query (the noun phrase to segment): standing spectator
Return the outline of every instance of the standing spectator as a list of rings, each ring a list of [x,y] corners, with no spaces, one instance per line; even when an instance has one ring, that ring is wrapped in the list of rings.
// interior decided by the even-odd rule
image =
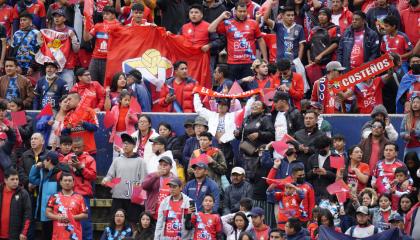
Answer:
[[[67,87],[70,88],[74,85],[74,69],[76,65],[77,58],[77,54],[80,48],[80,43],[78,38],[74,29],[64,23],[71,21],[71,17],[66,17],[66,12],[62,7],[52,12],[54,22],[54,26],[52,29],[58,32],[67,33],[68,35],[67,40],[71,42],[71,48],[65,56],[66,61],[64,67],[60,75],[63,80],[67,83]],[[71,7],[67,7],[64,9],[68,9]],[[59,2],[61,1],[56,1]]]
[[[153,217],[150,213],[146,211],[140,214],[140,218],[139,226],[135,232],[133,236],[135,240],[152,240],[154,239],[155,225],[155,221]]]
[[[192,216],[192,223],[195,229],[194,234],[194,239],[198,239],[202,238],[209,239],[222,239],[222,223],[219,214],[215,213],[213,210],[215,203],[215,199],[213,195],[209,194],[204,197],[202,204],[203,210],[196,213]],[[203,225],[201,225],[204,224],[204,228]]]
[[[21,163],[22,165],[24,175],[20,182],[25,188],[29,190],[32,194],[36,186],[29,183],[29,177],[30,171],[33,165],[39,162],[42,163],[42,159],[46,153],[44,146],[45,141],[44,140],[43,136],[39,133],[34,133],[31,137],[31,138],[30,142],[31,148],[24,152],[22,155]]]
[[[187,169],[189,165],[190,159],[192,155],[194,150],[200,148],[199,141],[199,137],[201,133],[209,131],[208,130],[208,123],[206,119],[198,115],[195,119],[193,124],[192,124],[195,135],[193,136],[192,137],[189,133],[190,137],[186,140],[184,147],[183,154],[183,164],[185,169]]]
[[[286,240],[309,240],[310,238],[306,230],[302,228],[302,226],[300,222],[297,218],[292,218],[288,219],[285,225],[285,228]]]
[[[269,26],[269,28],[275,32],[277,39],[277,60],[284,58],[286,58],[292,61],[297,58],[303,60],[305,40],[303,27],[295,22],[295,9],[291,7],[284,7],[283,13],[282,22],[274,21],[269,18],[270,11],[266,11],[264,18],[264,22]],[[271,3],[269,7],[270,8],[273,1],[269,0]]]
[[[25,119],[26,123],[20,126],[14,126],[15,131],[17,131],[16,133],[21,139],[21,144],[19,144],[20,141],[18,140],[16,148],[16,153],[18,157],[22,156],[20,154],[24,152],[25,150],[30,148],[30,139],[32,135],[33,131],[33,120],[31,116],[25,112]],[[24,106],[23,101],[19,98],[14,98],[8,102],[8,109],[9,109],[11,113],[19,112],[20,111],[24,111]],[[11,118],[10,116],[10,122],[13,122]]]
[[[387,111],[384,105],[380,104],[375,106],[370,115],[372,119],[364,124],[362,127],[362,139],[367,139],[373,131],[373,129],[372,125],[375,120],[383,121],[385,124],[385,133],[384,133],[386,138],[393,142],[397,141],[398,137],[398,133],[391,122]]]
[[[183,151],[186,145],[186,141],[190,138],[195,136],[194,127],[193,128],[194,123],[194,119],[189,118],[184,121],[184,126],[183,124],[184,130],[184,134],[180,136],[177,137],[180,143],[180,144],[183,148]],[[189,158],[192,155],[188,155]],[[184,155],[183,152],[182,154]]]
[[[245,2],[237,2],[235,5],[235,15],[234,19],[230,19],[231,13],[226,11],[221,14],[217,19],[212,22],[208,28],[209,32],[217,32],[218,34],[225,35],[227,40],[227,50],[228,58],[227,60],[230,76],[234,80],[238,80],[248,76],[252,75],[251,68],[251,63],[255,60],[256,50],[256,42],[257,42],[263,58],[267,62],[267,51],[266,46],[257,22],[251,19],[247,18],[247,6]]]
[[[1,21],[0,22],[5,28],[5,32],[7,36],[8,39],[10,39],[12,35],[13,19],[14,10],[12,6],[8,5],[11,3],[9,3],[5,0],[1,0],[0,3],[1,7],[0,8],[0,16]],[[7,49],[3,46],[5,45],[2,45],[2,49]]]
[[[386,126],[384,122],[380,120],[372,120],[372,131],[366,139],[362,139],[360,143],[358,144],[361,148],[363,155],[362,162],[369,164],[369,168],[372,172],[378,161],[382,158],[384,150],[385,144],[389,142],[385,135],[384,136],[385,130],[385,126]]]
[[[68,23],[68,25],[72,27],[74,26],[75,10],[76,7],[67,0],[57,0],[55,1],[49,1],[45,2],[46,8],[47,6],[46,22],[47,28],[52,29],[56,24],[54,20],[54,12],[58,10],[62,11],[65,18]]]
[[[228,93],[229,90],[233,84],[233,82],[230,78],[229,80],[229,75],[228,66],[225,64],[218,64],[215,69],[213,73],[214,83],[214,85],[218,86],[216,89],[217,92],[222,93]]]
[[[375,226],[370,223],[370,217],[368,209],[366,206],[359,206],[356,211],[356,215],[357,225],[353,226],[346,231],[345,234],[356,238],[364,238],[369,237],[381,231]]]
[[[149,174],[145,177],[142,183],[142,187],[147,193],[147,198],[145,201],[145,205],[146,211],[152,215],[155,220],[158,216],[158,211],[160,204],[163,200],[165,198],[170,195],[170,189],[167,184],[175,176],[171,172],[172,165],[172,161],[167,157],[162,157],[159,161],[158,171]]]
[[[172,128],[170,124],[166,122],[160,122],[158,128],[159,133],[160,137],[162,137],[166,139],[167,144],[166,148],[167,150],[172,152],[173,158],[176,163],[178,170],[178,165],[182,163],[182,153],[183,147],[180,143],[179,139],[175,136],[175,132],[172,129]]]
[[[121,13],[119,17],[118,18],[120,22],[124,25],[131,25],[129,26],[135,25],[132,23],[139,24],[149,24],[154,22],[153,16],[151,12],[151,9],[143,4],[141,0],[139,1],[130,1],[128,5],[124,6],[119,10],[117,7],[116,11]]]
[[[361,192],[366,186],[368,182],[370,175],[370,171],[368,163],[363,163],[362,160],[363,153],[360,147],[356,145],[352,147],[348,150],[348,154],[349,158],[348,162],[344,169],[344,173],[340,170],[337,175],[343,175],[344,180],[350,187],[353,193]]]
[[[273,98],[273,109],[271,115],[272,122],[274,126],[275,132],[275,140],[277,141],[281,140],[284,136],[286,134],[292,135],[299,130],[304,129],[303,117],[299,110],[289,103],[290,99],[289,93],[281,91],[276,91],[276,92]],[[299,105],[300,107],[300,100]]]
[[[217,212],[219,208],[220,196],[220,192],[218,184],[215,181],[208,177],[208,170],[209,168],[207,164],[202,162],[198,162],[192,166],[194,171],[194,178],[188,182],[186,184],[182,192],[191,199],[195,201],[197,210],[202,212],[203,208],[202,204],[206,195],[211,194],[215,197],[215,203],[213,207],[213,212]]]
[[[164,28],[174,34],[178,33],[181,28],[183,24],[185,24],[188,18],[188,5],[187,1],[183,0],[178,1],[162,0],[157,0],[156,3],[158,7],[161,11],[161,23]]]
[[[294,108],[300,109],[300,103],[304,96],[304,80],[300,74],[292,71],[292,67],[291,63],[289,59],[284,58],[277,61],[276,65],[278,73],[278,79],[279,84],[278,88],[280,92],[284,92],[289,94],[291,99],[290,100],[290,105]],[[275,101],[272,102],[275,103]]]
[[[401,124],[401,136],[405,141],[406,143],[404,155],[408,152],[417,152],[418,159],[420,156],[420,95],[411,98],[410,108],[406,115],[405,115]]]
[[[332,137],[333,145],[333,154],[343,157],[346,159],[348,159],[348,155],[345,149],[346,149],[346,140],[344,136],[340,134],[337,134]]]
[[[343,6],[345,1],[341,0],[332,0],[331,3],[331,13],[332,11],[331,19],[332,23],[340,27],[340,33],[344,33],[347,28],[351,25],[352,21],[352,13],[348,8]]]
[[[56,240],[74,237],[78,239],[82,239],[82,228],[81,221],[88,218],[88,207],[86,206],[82,196],[74,191],[75,181],[73,175],[64,172],[59,179],[62,190],[58,193],[50,196],[46,210],[46,216],[53,221],[53,235],[52,240]],[[84,233],[83,235],[83,239],[88,239]]]
[[[397,28],[400,28],[400,15],[397,9],[394,4],[389,4],[387,0],[375,0],[375,5],[374,7],[369,9],[366,14],[367,19],[366,20],[368,25],[371,29],[376,31],[380,36],[384,35],[384,19],[389,16],[394,16],[397,20]]]
[[[213,21],[225,11],[226,11],[226,8],[223,2],[219,0],[205,0],[203,3],[203,19],[209,23],[213,22]]]
[[[304,115],[304,124],[305,128],[295,132],[294,136],[296,140],[299,144],[298,159],[302,161],[306,164],[308,159],[315,151],[315,143],[318,137],[324,136],[324,133],[319,130],[317,124],[317,119],[319,115],[313,110],[308,110]]]
[[[4,184],[0,185],[1,217],[0,239],[5,239],[16,240],[27,239],[28,231],[31,219],[31,201],[28,193],[26,190],[19,186],[19,180],[18,173],[15,169],[11,168],[4,172]]]
[[[29,79],[28,79],[22,75],[18,74],[18,63],[16,59],[10,58],[5,59],[5,71],[6,75],[0,77],[0,99],[5,99],[9,101],[15,98],[22,98],[25,109],[32,109],[32,104],[34,96],[34,92],[33,87]]]
[[[145,84],[145,83],[142,78],[141,72],[135,69],[132,69],[127,75],[127,88],[132,90],[132,97],[136,97],[137,102],[141,105],[142,112],[151,112],[152,106],[152,101],[150,93]]]
[[[93,109],[97,112],[101,111],[104,107],[105,97],[105,90],[98,81],[92,81],[91,75],[91,71],[81,68],[75,72],[77,83],[71,88],[70,92],[75,92],[79,94],[81,98],[85,98],[84,101],[85,106],[89,107]]]
[[[282,159],[275,157],[271,160],[270,150],[266,150],[263,152],[262,161],[273,161],[273,165],[267,177],[267,178],[272,179],[283,179],[291,175],[292,171],[295,167],[304,167],[304,163],[299,159],[297,159],[297,153],[299,149],[299,145],[293,141],[287,141],[288,148],[284,154],[285,155]],[[267,145],[266,149],[272,148],[273,141]],[[272,184],[269,181],[268,184]]]
[[[68,111],[63,121],[63,128],[61,132],[64,135],[69,135],[73,138],[81,138],[84,143],[83,151],[87,152],[90,154],[96,154],[96,145],[94,137],[94,132],[98,130],[99,125],[98,120],[96,114],[94,110],[88,107],[80,107],[79,105],[81,102],[81,97],[78,93],[72,92],[68,94],[66,102],[67,105],[66,108]]]
[[[146,173],[148,174],[157,171],[159,163],[160,160],[164,157],[166,157],[170,159],[172,163],[171,166],[172,166],[171,171],[175,176],[178,176],[177,172],[176,163],[173,158],[172,152],[170,150],[166,150],[167,144],[167,142],[165,138],[161,136],[157,136],[157,137],[149,139],[149,142],[152,142],[152,156],[151,154],[149,158],[145,158],[143,159],[147,160],[145,167],[146,167]]]
[[[105,97],[104,108],[105,111],[109,111],[111,108],[119,103],[121,99],[119,98],[122,91],[126,89],[127,89],[127,82],[126,75],[122,72],[118,72],[113,75],[113,76],[110,87],[106,89],[106,93]]]
[[[3,173],[15,164],[15,168],[18,168],[16,161],[13,163],[10,157],[12,153],[12,151],[16,142],[16,135],[14,129],[13,129],[9,126],[7,126],[4,122],[4,114],[6,110],[5,104],[0,102],[0,130],[1,128],[0,134],[1,138],[0,139],[0,180],[3,180]],[[1,105],[4,104],[3,106]]]
[[[420,10],[419,12],[420,2],[417,0],[413,0],[408,2],[409,6],[410,7],[406,9],[401,11],[401,28],[404,33],[406,33],[410,41],[413,45],[414,46],[416,46],[418,41],[420,38],[420,33],[416,30],[415,26],[413,29],[412,24],[412,19],[418,19],[420,16]]]
[[[187,62],[183,61],[178,61],[173,64],[174,70],[174,76],[166,80],[166,82],[160,91],[159,96],[158,103],[153,105],[154,106],[153,111],[156,112],[180,112],[189,113],[194,112],[193,100],[193,96],[192,92],[196,84],[195,80],[188,76],[188,69]]]
[[[56,152],[50,151],[42,159],[32,166],[29,176],[29,183],[35,186],[38,186],[38,194],[36,202],[36,206],[34,218],[41,222],[42,226],[42,239],[51,239],[52,237],[53,225],[51,220],[47,218],[46,213],[47,204],[50,197],[58,192],[59,188],[58,177],[60,170],[58,166],[59,162],[59,154]]]
[[[420,205],[420,191],[417,191],[417,200],[418,202],[414,205],[408,213],[405,218],[405,233],[415,239],[419,239],[420,237],[420,230],[419,226],[420,222],[416,221],[420,215],[419,209]]]
[[[19,26],[19,30],[15,31],[13,35],[11,44],[13,57],[15,57],[17,61],[17,66],[19,66],[22,74],[30,76],[34,72],[33,65],[35,62],[35,54],[39,49],[42,43],[41,34],[38,30],[32,28],[33,15],[25,11],[19,14],[19,19],[20,23]],[[17,15],[15,21],[17,21]],[[24,0],[19,1],[24,2]],[[37,3],[33,4],[36,5]]]
[[[254,239],[263,240],[267,240],[269,239],[270,227],[265,224],[264,223],[264,209],[263,209],[259,207],[254,207],[251,211],[250,216],[251,214],[252,221],[252,225],[251,229],[246,232],[248,232],[252,235]]]
[[[407,152],[405,155],[404,159],[404,163],[405,163],[407,167],[411,177],[413,178],[413,185],[416,189],[420,189],[420,177],[417,173],[417,171],[420,167],[420,162],[419,158],[418,153],[414,152]]]
[[[136,222],[138,221],[138,217],[143,210],[141,206],[131,202],[132,193],[133,186],[140,184],[146,175],[146,160],[140,158],[138,154],[133,151],[136,143],[136,140],[129,135],[124,133],[121,137],[123,144],[123,151],[122,155],[114,159],[113,160],[107,174],[102,181],[103,185],[115,178],[121,178],[121,182],[112,189],[112,200],[111,213],[117,213],[118,209],[122,209],[128,213],[126,217],[131,226],[135,226]]]
[[[328,121],[320,114],[323,114],[323,105],[319,102],[315,102],[311,101],[309,107],[309,109],[314,110],[318,115],[318,121],[317,119],[318,129],[321,131],[330,138],[332,135],[332,126],[329,121]]]
[[[70,167],[70,172],[73,177],[71,190],[74,184],[74,191],[80,194],[83,198],[85,203],[84,203],[87,208],[88,217],[84,220],[81,221],[83,233],[83,239],[86,240],[92,239],[92,234],[93,234],[91,218],[90,209],[90,200],[93,196],[92,182],[96,180],[96,163],[94,158],[87,152],[83,151],[84,147],[84,143],[83,139],[79,138],[75,138],[73,141],[72,148],[73,154],[69,154],[61,160],[62,163],[67,163]]]
[[[4,61],[6,56],[7,46],[6,38],[9,39],[10,37],[6,32],[5,24],[7,23],[3,21],[8,21],[7,20],[7,15],[6,17],[5,12],[6,10],[11,7],[9,6],[3,2],[2,4],[0,0],[0,16],[4,16],[2,17],[6,18],[1,21],[0,22],[0,45],[1,43],[0,50],[0,71],[4,72]]]
[[[132,134],[130,135],[133,137],[137,139],[136,146],[134,150],[138,153],[140,157],[147,160],[150,159],[153,153],[152,147],[153,143],[150,139],[153,139],[159,136],[157,132],[152,128],[152,124],[151,119],[149,116],[142,114],[138,117],[138,130]]]
[[[377,190],[378,194],[390,193],[395,177],[395,170],[400,167],[404,167],[406,168],[405,164],[401,161],[397,159],[398,153],[398,146],[394,143],[385,143],[383,153],[384,159],[377,163],[373,170],[371,186]]]
[[[68,83],[61,78],[61,77],[57,75],[58,68],[58,64],[55,62],[47,62],[44,64],[46,75],[38,80],[35,86],[34,92],[35,96],[33,103],[33,110],[40,110],[44,108],[49,103],[54,110],[59,110],[59,103],[62,97],[67,94],[69,87]]]
[[[226,236],[226,240],[237,240],[241,233],[246,231],[251,228],[250,227],[249,219],[247,217],[245,213],[240,211],[240,212],[235,213],[226,215],[221,218],[222,221],[223,231]]]
[[[275,81],[269,74],[268,68],[268,64],[269,63],[264,60],[256,59],[252,64],[251,69],[253,73],[252,75],[241,79],[238,81],[242,86],[245,89],[243,90],[262,89],[267,88],[274,89],[278,87],[278,85]]]
[[[18,29],[19,23],[21,24],[22,22],[19,22],[20,18],[21,15],[25,13],[31,16],[31,23],[33,20],[34,27],[39,30],[39,29],[46,28],[46,11],[45,7],[44,2],[36,0],[32,1],[24,0],[18,0],[14,6],[13,11],[13,28],[14,28],[13,32],[14,32]]]
[[[408,60],[411,71],[406,73],[401,80],[398,90],[396,98],[396,112],[399,113],[408,112],[410,102],[412,95],[419,95],[418,93],[420,90],[420,84],[417,80],[420,75],[420,54],[413,54]]]
[[[286,239],[284,237],[285,234],[279,229],[276,228],[271,230],[269,236],[270,238],[268,239],[273,240],[279,239],[277,240],[282,240]]]
[[[414,206],[414,201],[411,196],[415,194],[403,194],[399,199],[398,205],[398,209],[397,211],[403,218],[404,219],[405,217],[412,208],[413,204]]]
[[[114,212],[113,217],[108,227],[106,227],[102,235],[100,240],[114,240],[125,239],[130,237],[134,234],[128,222],[127,218],[127,212],[123,209],[119,208],[121,209],[118,209]]]
[[[245,180],[245,170],[240,167],[233,167],[231,175],[231,180],[232,184],[227,187],[224,191],[223,196],[224,203],[223,204],[223,215],[239,211],[239,203],[242,198],[253,198],[253,190],[252,186],[249,182]]]
[[[358,67],[364,63],[374,60],[378,56],[379,52],[379,41],[378,34],[367,26],[366,21],[366,14],[360,11],[355,11],[353,14],[352,24],[342,35],[337,52],[337,60],[348,70]]]
[[[389,218],[389,220],[388,220],[391,226],[391,228],[396,228],[400,230],[400,236],[402,240],[413,240],[413,238],[409,237],[404,231],[404,217],[402,216],[398,213],[393,213]]]
[[[321,136],[315,140],[315,145],[317,152],[310,157],[305,165],[306,167],[306,177],[309,182],[313,185],[317,202],[324,198],[327,198],[329,195],[327,188],[330,184],[334,183],[336,179],[336,170],[331,167],[331,150],[330,150],[332,142],[330,138],[326,136]]]
[[[293,168],[291,177],[295,186],[304,192],[304,198],[303,198],[301,211],[302,211],[301,215],[299,219],[302,223],[307,224],[310,219],[313,219],[313,215],[312,211],[315,207],[315,192],[313,187],[309,182],[305,181],[305,171],[304,167],[297,166]]]
[[[93,52],[91,61],[89,67],[89,71],[92,75],[93,80],[99,82],[99,86],[104,84],[106,66],[108,47],[109,34],[112,30],[120,25],[120,22],[116,19],[117,13],[116,9],[112,6],[105,6],[103,9],[103,18],[104,22],[95,24],[93,28],[89,29],[85,26],[83,33],[83,37],[84,41],[89,41],[95,37],[95,47]]]
[[[191,214],[188,214],[188,210],[190,207],[190,198],[182,192],[182,185],[181,181],[177,178],[173,178],[166,184],[170,186],[170,196],[164,198],[160,205],[158,212],[158,216],[155,233],[155,240],[175,238],[178,237],[182,239],[190,239],[193,233],[188,227],[191,223]]]

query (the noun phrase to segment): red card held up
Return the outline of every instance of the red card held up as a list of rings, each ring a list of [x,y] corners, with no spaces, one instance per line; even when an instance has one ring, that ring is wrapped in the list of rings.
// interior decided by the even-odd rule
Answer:
[[[274,90],[276,89],[263,89],[263,100],[264,104],[266,104],[268,106],[272,106],[273,104],[273,100],[272,100],[276,91]]]
[[[24,111],[19,111],[17,112],[11,112],[11,118],[14,126],[17,127],[22,126],[27,124],[26,115]]]
[[[346,183],[342,180],[339,180],[335,182],[327,187],[327,191],[332,195],[337,193],[340,192],[346,192],[350,191],[350,189]]]
[[[345,164],[344,162],[344,158],[341,156],[330,156],[330,165],[331,167],[336,169],[340,169],[344,168]]]
[[[336,194],[338,202],[342,204],[343,203],[345,202],[348,197],[348,192],[337,192]]]
[[[105,186],[112,188],[113,188],[121,182],[121,178],[114,178],[110,181],[105,183]]]
[[[272,146],[276,152],[282,155],[284,155],[288,148],[288,144],[286,142],[280,141],[276,141],[272,143]]]

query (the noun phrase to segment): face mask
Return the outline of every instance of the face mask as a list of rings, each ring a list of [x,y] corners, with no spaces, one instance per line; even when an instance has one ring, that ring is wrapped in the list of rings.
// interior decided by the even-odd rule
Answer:
[[[297,152],[293,149],[288,149],[285,153],[286,156],[290,156],[296,153]]]
[[[411,65],[411,68],[413,72],[413,74],[420,74],[420,64],[416,63],[416,64]]]
[[[324,149],[322,149],[317,152],[322,156],[326,156],[328,154],[328,150]]]
[[[56,73],[54,73],[50,75],[47,74],[46,77],[49,79],[55,78],[57,76]]]
[[[305,178],[304,177],[300,177],[296,179],[296,183],[299,184],[303,184],[305,180]]]

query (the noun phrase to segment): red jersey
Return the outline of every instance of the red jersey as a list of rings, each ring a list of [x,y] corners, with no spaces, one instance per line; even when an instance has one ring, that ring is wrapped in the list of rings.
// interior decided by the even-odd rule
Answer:
[[[12,7],[6,4],[3,4],[0,8],[0,24],[2,24],[6,29],[6,31],[7,37],[11,37],[11,34],[13,22],[13,17],[14,11]]]
[[[131,23],[132,23],[132,19],[131,6],[125,6],[121,8],[120,22],[121,21],[123,25],[127,25]],[[154,21],[150,8],[144,5],[143,20],[144,18],[145,22],[153,23]]]
[[[68,223],[64,223],[57,221],[53,221],[53,233],[52,240],[73,239],[71,235],[76,235],[78,239],[82,239],[82,227],[80,221],[76,221],[73,216],[88,212],[86,205],[82,196],[74,192],[71,196],[61,194],[63,193],[61,192],[53,195],[48,199],[47,207],[52,209],[54,214],[61,214],[67,216],[70,221]]]
[[[276,62],[277,54],[277,45],[276,34],[263,34],[263,37],[268,49],[269,57],[269,61],[270,63],[274,63]]]
[[[359,181],[354,171],[351,170],[349,165],[348,171],[347,169],[348,175],[347,180],[347,184],[357,189],[357,192],[361,192],[366,186],[367,185]],[[360,171],[361,172],[366,175],[370,175],[370,169],[368,164],[364,163],[361,162],[357,167]]]
[[[295,193],[291,195],[287,195],[283,192],[276,192],[274,195],[275,199],[280,202],[279,203],[278,222],[278,227],[279,229],[284,230],[285,224],[289,218],[295,217],[296,218],[300,218],[301,215],[300,206],[303,199],[299,194],[295,192]]]
[[[196,213],[198,214],[192,216],[192,223],[195,227],[194,236],[193,240],[214,240],[218,239],[216,237],[217,233],[218,233],[222,232],[222,225],[220,216],[217,214],[211,214],[200,212]]]
[[[355,30],[354,35],[354,44],[351,52],[350,59],[350,64],[351,68],[354,68],[358,67],[364,63],[364,34],[365,30],[357,32]]]
[[[413,45],[416,46],[417,43],[420,37],[420,30],[419,32],[420,26],[420,8],[418,7],[414,9],[411,7],[400,12],[402,30],[405,32]]]
[[[157,219],[158,215],[158,210],[160,206],[160,204],[164,199],[170,195],[170,189],[168,185],[167,185],[171,179],[172,178],[164,178],[160,177],[160,185],[159,192],[156,203],[155,219]]]
[[[382,40],[380,48],[382,53],[386,53],[391,52],[396,53],[400,55],[402,55],[412,50],[413,48],[412,44],[411,43],[406,34],[403,33],[398,31],[396,35],[395,36],[385,35],[382,38]],[[403,59],[401,60],[405,60],[407,59]]]
[[[17,3],[14,7],[13,10],[13,19],[19,20],[19,14],[24,10],[28,13],[33,15],[33,19],[32,21],[34,26],[36,26],[39,30],[41,27],[42,18],[46,18],[46,10],[44,5],[43,2],[39,1],[34,1],[36,2],[32,3],[24,9]]]
[[[382,194],[388,192],[392,189],[392,184],[395,178],[394,171],[399,167],[406,167],[406,165],[402,162],[400,160],[396,160],[391,163],[386,163],[385,160],[381,160],[383,161],[379,161],[373,171],[373,177],[377,179],[375,185],[377,189],[378,194]]]
[[[227,41],[227,51],[228,57],[227,64],[250,64],[254,61],[251,58],[251,56],[256,54],[256,40],[262,37],[262,34],[259,27],[257,22],[248,18],[244,21],[239,21],[235,19],[227,20],[220,23],[217,28],[217,32],[220,34],[226,35]]]
[[[384,85],[381,77],[375,77],[370,83],[366,82],[363,82],[356,85],[354,91],[357,98],[357,104],[360,113],[369,114],[371,113],[374,107],[378,105],[383,103],[382,94],[382,89]]]
[[[163,236],[167,238],[176,239],[181,239],[182,226],[183,224],[182,220],[183,214],[181,206],[182,204],[182,200],[177,201],[173,201],[172,198],[169,202],[170,208],[170,210],[165,212],[165,218],[166,218]]]
[[[15,190],[13,190],[9,191],[5,186],[3,189],[1,205],[2,213],[0,219],[1,222],[0,227],[0,238],[4,238],[5,239],[9,238],[9,233],[10,215],[10,211],[11,201],[13,196],[15,192]]]
[[[95,47],[92,56],[94,58],[102,59],[106,59],[108,50],[109,31],[110,32],[114,28],[120,25],[119,21],[117,20],[113,20],[115,21],[105,21],[102,23],[97,23],[90,31],[90,35],[94,37],[95,37]]]
[[[201,47],[209,43],[210,39],[209,38],[209,34],[208,29],[209,23],[203,20],[197,24],[192,23],[190,22],[186,24],[183,25],[181,29],[181,35],[191,42],[193,46],[196,46]]]
[[[315,81],[313,89],[311,96],[311,101],[319,102],[322,103],[325,115],[326,114],[332,114],[336,112],[335,101],[335,94],[331,91],[329,87],[328,80],[324,77],[320,79]]]

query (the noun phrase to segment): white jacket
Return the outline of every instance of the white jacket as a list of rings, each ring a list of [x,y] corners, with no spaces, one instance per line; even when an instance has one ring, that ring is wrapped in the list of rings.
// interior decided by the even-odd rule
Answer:
[[[195,93],[194,96],[194,106],[196,113],[197,113],[208,121],[209,132],[215,137],[217,129],[219,122],[219,113],[210,110],[203,107],[199,94]],[[225,118],[225,133],[221,136],[220,140],[223,144],[229,142],[235,138],[233,133],[236,128],[235,121],[235,116],[240,112],[238,111],[234,112],[230,112],[226,113]],[[251,97],[247,102],[245,108],[245,117],[249,114],[252,103],[255,102],[255,98]]]
[[[149,141],[149,139],[152,139],[160,135],[152,128],[152,130],[151,128],[152,133],[146,143],[145,146],[143,159],[147,162],[148,161],[152,158],[153,153],[152,148],[152,142]],[[136,153],[139,145],[139,141],[141,141],[141,139],[138,139],[139,135],[139,130],[138,130],[131,134],[131,136],[136,138],[136,145],[133,151]]]
[[[173,176],[178,176],[177,172],[176,163],[173,159],[173,156],[172,151],[169,150],[164,152],[158,156],[154,153],[152,151],[151,158],[147,161],[146,162],[146,170],[147,174],[153,173],[158,171],[159,161],[163,156],[167,156],[172,159],[172,164],[171,173],[175,175]]]

